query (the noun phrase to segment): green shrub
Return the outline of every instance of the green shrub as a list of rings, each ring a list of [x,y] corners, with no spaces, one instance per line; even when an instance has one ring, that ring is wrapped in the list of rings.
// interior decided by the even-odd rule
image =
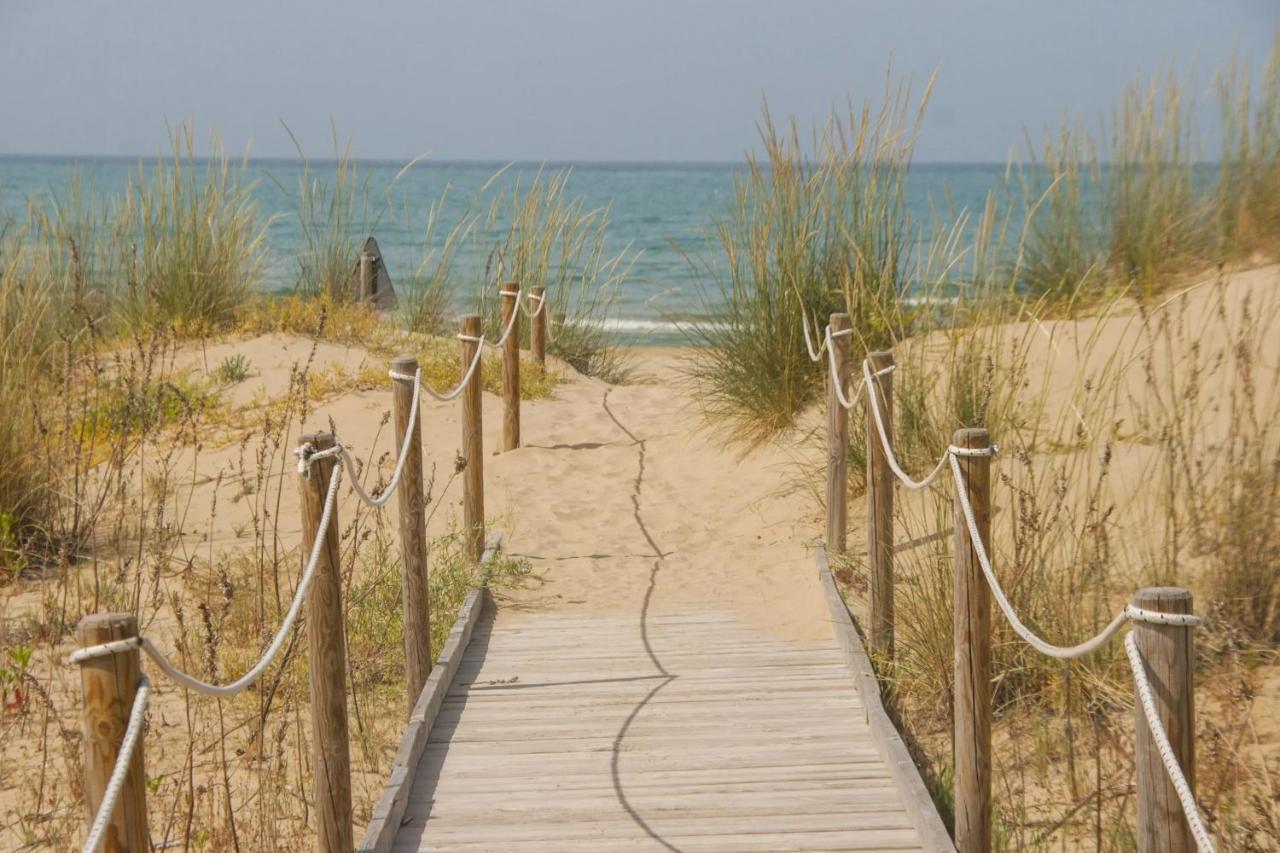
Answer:
[[[702,292],[706,319],[687,327],[690,342],[698,347],[688,369],[711,416],[730,421],[737,436],[750,440],[764,439],[792,423],[795,414],[819,396],[827,364],[811,362],[804,341],[803,317],[811,317],[814,335],[819,337],[830,312],[848,311],[855,331],[853,352],[882,347],[897,337],[904,322],[902,299],[911,283],[916,233],[905,204],[905,183],[917,132],[928,97],[928,88],[913,113],[907,85],[889,83],[879,111],[849,106],[815,131],[811,148],[802,145],[797,124],[780,131],[765,108],[759,129],[764,158],[749,157],[746,174],[737,179],[728,212],[715,224],[714,236],[719,252],[690,258],[695,271],[713,284]]]

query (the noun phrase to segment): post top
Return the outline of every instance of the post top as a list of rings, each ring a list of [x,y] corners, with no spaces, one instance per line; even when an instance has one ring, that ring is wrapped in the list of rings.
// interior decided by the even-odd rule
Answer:
[[[843,312],[834,312],[830,314],[829,323],[833,330],[842,330],[851,327],[850,314]]]
[[[1147,609],[1168,612],[1191,613],[1192,594],[1188,589],[1168,586],[1142,588],[1136,591],[1133,596],[1133,603],[1137,606]]]
[[[131,613],[97,613],[84,616],[77,625],[77,631],[82,633],[88,631],[109,631],[114,630],[124,636],[137,636],[137,617]]]
[[[867,359],[873,368],[880,369],[892,365],[896,363],[894,355],[891,351],[872,351],[867,354]]]
[[[545,286],[541,285],[534,285],[530,287],[530,291],[535,294],[542,294],[545,290]]]
[[[972,449],[988,448],[991,444],[989,432],[985,427],[972,427],[956,430],[953,437],[953,443],[958,447]]]
[[[417,370],[418,366],[418,361],[416,357],[408,356],[398,356],[391,359],[391,369],[396,372],[411,373]]]
[[[309,444],[317,450],[324,450],[334,446],[334,438],[331,433],[322,431],[322,432],[307,433],[300,435],[300,440],[304,443]]]
[[[461,315],[461,326],[464,334],[478,334],[481,327],[482,321],[481,315],[477,313],[469,313]]]

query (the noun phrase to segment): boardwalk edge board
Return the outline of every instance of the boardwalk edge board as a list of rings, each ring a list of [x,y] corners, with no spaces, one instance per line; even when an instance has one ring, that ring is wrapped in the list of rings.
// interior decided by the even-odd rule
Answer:
[[[391,849],[406,809],[414,780],[413,773],[427,745],[433,724],[440,710],[482,613],[491,602],[487,587],[472,587],[465,597],[456,620],[409,718],[382,794],[375,806],[368,826],[357,850],[361,853],[385,853]],[[501,532],[494,531],[487,539],[481,559],[482,565],[495,557],[501,545]]]
[[[886,763],[903,800],[903,804],[916,829],[923,847],[927,851],[955,851],[954,845],[923,780],[899,732],[884,707],[878,681],[848,609],[837,587],[829,566],[825,546],[816,545],[814,553],[819,577],[832,619],[833,629],[848,668],[854,677],[865,708],[866,718],[876,745]]]

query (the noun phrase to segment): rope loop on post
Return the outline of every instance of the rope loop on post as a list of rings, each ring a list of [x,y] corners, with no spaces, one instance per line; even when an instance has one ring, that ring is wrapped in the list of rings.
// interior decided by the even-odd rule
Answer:
[[[547,300],[545,291],[543,294],[537,294],[531,293],[523,300],[518,303],[521,309],[526,315],[531,322],[544,312]],[[531,312],[526,305],[528,300],[536,300],[538,304],[536,309]]]
[[[448,402],[457,398],[468,385],[480,364],[484,347],[484,337],[458,334],[457,339],[461,341],[481,344],[464,374],[455,387],[446,392],[437,391],[421,379],[421,368],[413,375],[406,374],[395,371],[389,371],[388,375],[394,380],[401,381],[413,380],[419,384],[421,388],[439,402]],[[413,402],[413,411],[417,411],[417,396]]]
[[[480,343],[482,344],[481,349],[486,345],[493,349],[501,349],[514,328],[520,312],[519,310],[513,310],[510,318],[505,329],[500,337],[496,342],[490,343],[483,340],[483,336],[481,336]],[[501,290],[499,295],[506,296],[516,296],[517,307],[519,305],[521,290],[517,289],[516,291]],[[458,338],[463,339],[461,335]]]

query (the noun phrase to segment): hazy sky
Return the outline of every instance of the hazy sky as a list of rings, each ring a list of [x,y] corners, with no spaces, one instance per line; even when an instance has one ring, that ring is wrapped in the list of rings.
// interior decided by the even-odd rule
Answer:
[[[78,0],[0,0],[0,153],[154,154],[165,145],[165,121],[195,120],[202,135],[217,127],[230,148],[265,156],[294,153],[281,121],[293,128],[311,157],[331,155],[330,118],[363,157],[403,159],[428,150],[438,159],[735,160],[752,144],[762,94],[777,116],[817,117],[835,100],[877,96],[890,54],[897,70],[922,84],[936,66],[941,74],[918,153],[918,160],[1002,161],[1028,128],[1039,129],[1069,110],[1095,122],[1136,73],[1151,73],[1172,58],[1199,71],[1197,87],[1207,89],[1210,71],[1236,48],[1260,60],[1280,23],[1280,2],[1273,0],[850,0],[839,2],[531,0],[524,2],[337,2],[333,0]]]

